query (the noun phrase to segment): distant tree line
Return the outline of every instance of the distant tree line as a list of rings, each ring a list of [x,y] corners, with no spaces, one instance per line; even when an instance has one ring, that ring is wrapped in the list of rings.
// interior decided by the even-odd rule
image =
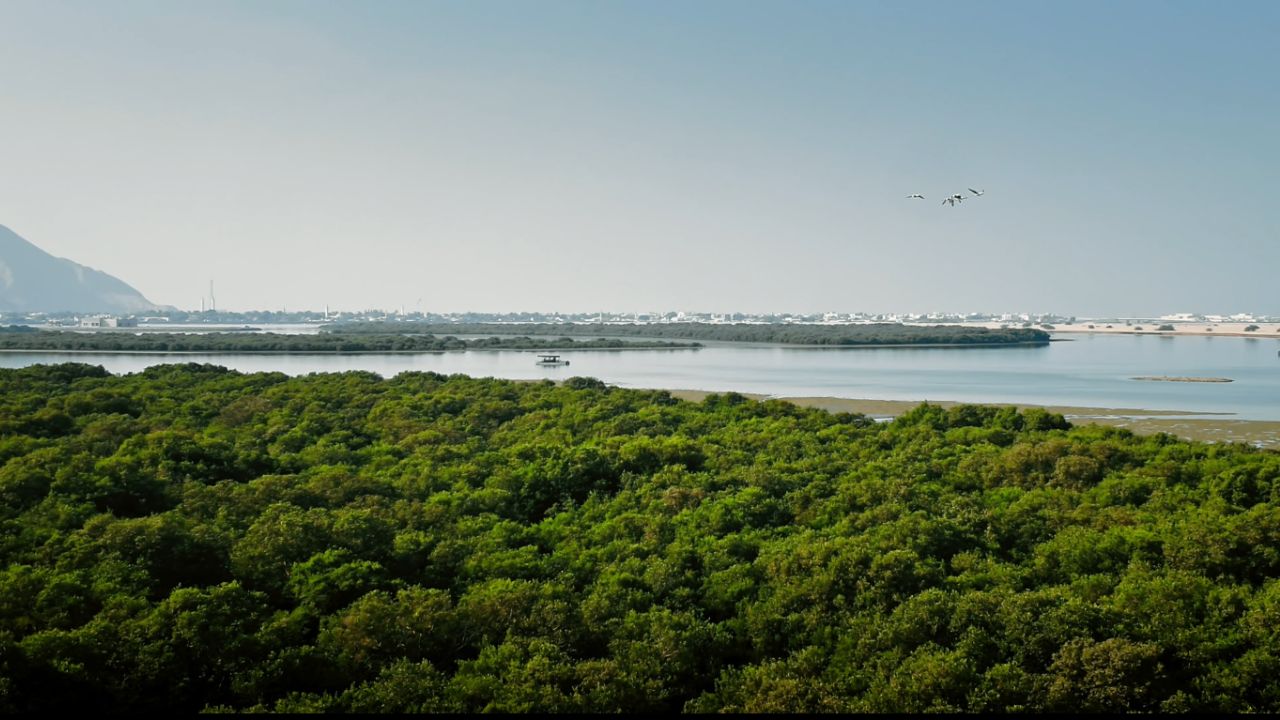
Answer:
[[[654,324],[528,324],[509,325],[488,323],[417,323],[407,322],[385,323],[339,323],[321,331],[342,334],[384,334],[388,332],[435,334],[446,333],[490,335],[519,333],[525,335],[646,337],[719,341],[841,346],[880,345],[987,345],[1044,343],[1050,340],[1049,334],[1040,329],[1022,328],[995,329],[950,325],[919,326],[885,323],[859,325],[662,323]]]
[[[304,353],[331,352],[345,353],[368,352],[421,352],[467,350],[515,350],[671,348],[694,348],[699,344],[664,341],[628,341],[613,339],[577,340],[567,337],[551,339],[523,337],[495,337],[464,340],[450,336],[347,333],[299,334],[255,333],[211,333],[189,334],[161,333],[38,331],[0,331],[0,350],[59,350],[120,352],[135,351],[175,352]]]

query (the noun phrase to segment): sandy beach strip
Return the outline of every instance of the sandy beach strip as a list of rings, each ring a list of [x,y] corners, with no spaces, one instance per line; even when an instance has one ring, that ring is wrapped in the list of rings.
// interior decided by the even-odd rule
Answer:
[[[1025,405],[1011,405],[1023,409],[1035,407],[1061,414],[1074,424],[1098,424],[1125,428],[1140,434],[1166,433],[1187,439],[1216,442],[1242,442],[1262,447],[1280,449],[1280,421],[1239,420],[1226,413],[1219,417],[1204,417],[1213,413],[1144,409]],[[924,401],[855,399],[831,397],[773,397],[761,394],[739,393],[756,400],[776,399],[826,411],[859,413],[878,418],[896,417],[920,405]],[[713,393],[707,390],[669,390],[674,397],[696,402]],[[970,403],[947,401],[929,401],[934,405],[949,407]],[[975,403],[1008,407],[1010,403]]]

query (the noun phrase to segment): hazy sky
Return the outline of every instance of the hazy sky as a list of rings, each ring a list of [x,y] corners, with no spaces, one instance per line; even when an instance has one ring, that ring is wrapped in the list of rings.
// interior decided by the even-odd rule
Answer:
[[[214,278],[220,308],[396,308],[431,310],[1052,311],[1085,315],[1188,311],[1280,313],[1280,2],[812,2],[686,1],[234,2],[0,1],[0,222],[52,253],[118,275],[156,302],[194,308]],[[941,199],[970,186],[988,193],[952,209]]]

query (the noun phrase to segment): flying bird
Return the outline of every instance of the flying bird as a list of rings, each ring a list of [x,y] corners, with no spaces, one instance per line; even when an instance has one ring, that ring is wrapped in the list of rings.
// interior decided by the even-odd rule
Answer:
[[[965,198],[960,194],[956,194],[947,198],[942,201],[942,204],[949,204],[953,206],[958,202],[962,202]]]
[[[923,195],[921,194],[913,194],[906,196],[908,200],[909,199],[915,198],[918,199],[925,199]]]
[[[969,190],[975,197],[984,195],[986,190],[977,190],[972,188],[968,188]]]

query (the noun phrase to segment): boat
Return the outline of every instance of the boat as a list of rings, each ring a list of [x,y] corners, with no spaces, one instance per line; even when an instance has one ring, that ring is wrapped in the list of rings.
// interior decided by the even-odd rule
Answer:
[[[566,360],[561,360],[559,355],[549,354],[538,355],[540,359],[536,362],[536,365],[543,366],[566,366],[570,364],[570,361]]]

